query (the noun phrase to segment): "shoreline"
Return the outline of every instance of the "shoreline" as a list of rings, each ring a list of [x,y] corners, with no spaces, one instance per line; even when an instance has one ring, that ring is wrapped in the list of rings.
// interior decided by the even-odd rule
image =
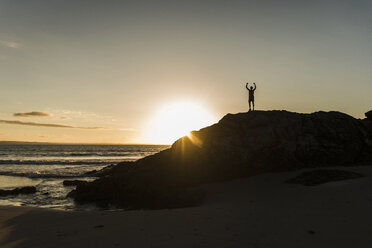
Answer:
[[[271,173],[219,183],[208,184],[203,186],[206,193],[205,203],[199,207],[159,210],[103,211],[68,211],[23,207],[0,206],[0,246],[5,248],[16,247],[163,247],[333,247],[362,247],[371,242],[369,227],[372,222],[372,217],[369,213],[372,206],[371,196],[372,192],[372,166],[357,166],[355,167],[329,167],[344,170],[353,171],[365,174],[362,178],[333,182],[315,186],[292,185],[283,182],[309,169],[287,172]]]
[[[98,146],[94,145],[90,146],[73,146],[51,145],[39,146],[31,144],[29,146],[19,145],[1,145],[0,153],[5,154],[0,161],[0,190],[11,190],[18,188],[29,186],[36,187],[37,192],[32,195],[9,195],[0,199],[0,205],[19,205],[36,206],[58,208],[65,208],[69,209],[74,207],[73,199],[66,198],[68,193],[75,189],[76,187],[62,185],[64,180],[78,180],[91,181],[97,179],[93,172],[100,172],[104,168],[108,168],[124,161],[132,161],[158,152],[164,149],[164,146]]]

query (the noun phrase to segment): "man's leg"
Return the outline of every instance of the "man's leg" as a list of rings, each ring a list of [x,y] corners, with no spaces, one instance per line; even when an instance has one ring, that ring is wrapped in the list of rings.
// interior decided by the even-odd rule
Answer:
[[[252,102],[253,108],[253,112],[255,109],[255,105],[253,100]]]
[[[251,111],[251,101],[249,101],[249,111]]]

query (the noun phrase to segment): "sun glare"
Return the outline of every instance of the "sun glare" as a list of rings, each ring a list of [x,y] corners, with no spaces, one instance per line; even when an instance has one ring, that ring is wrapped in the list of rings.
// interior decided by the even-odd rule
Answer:
[[[162,144],[172,144],[176,140],[186,135],[189,135],[190,131],[196,130],[212,124],[217,120],[213,115],[200,105],[192,102],[178,102],[168,104],[159,109],[159,110],[155,115],[153,119],[149,122],[149,126],[147,131],[146,140],[151,143]]]

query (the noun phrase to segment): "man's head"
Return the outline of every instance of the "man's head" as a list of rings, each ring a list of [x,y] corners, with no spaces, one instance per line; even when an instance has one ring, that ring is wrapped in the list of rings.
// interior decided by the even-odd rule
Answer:
[[[253,90],[253,86],[250,86],[250,90]]]

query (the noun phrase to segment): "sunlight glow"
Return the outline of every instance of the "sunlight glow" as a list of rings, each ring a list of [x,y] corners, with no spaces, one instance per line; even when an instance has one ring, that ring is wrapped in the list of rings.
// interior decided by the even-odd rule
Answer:
[[[177,102],[168,104],[159,109],[152,120],[149,123],[149,125],[145,139],[150,143],[161,144],[171,144],[178,139],[186,135],[189,135],[190,131],[197,130],[212,124],[216,122],[216,118],[208,111],[199,104],[192,102]]]

